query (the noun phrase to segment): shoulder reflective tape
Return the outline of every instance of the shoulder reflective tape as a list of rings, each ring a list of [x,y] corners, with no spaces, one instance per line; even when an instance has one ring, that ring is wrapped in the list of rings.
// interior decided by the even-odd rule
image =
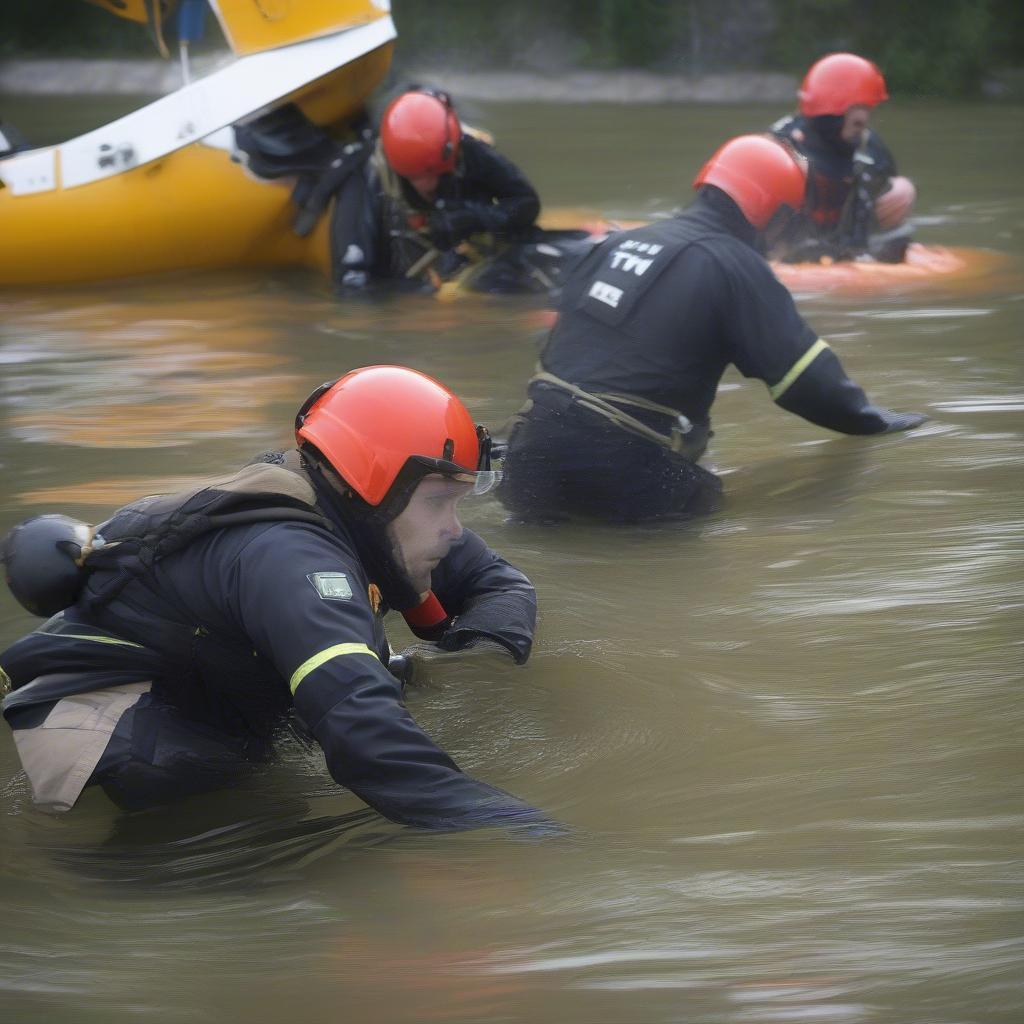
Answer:
[[[289,684],[291,692],[295,693],[299,685],[307,675],[328,661],[340,656],[359,654],[365,654],[379,660],[377,654],[365,644],[357,643],[344,643],[332,646],[310,657],[298,667],[291,677]]]
[[[84,635],[65,633],[54,633],[53,636],[60,638],[80,639],[104,644],[119,645],[140,648],[142,648],[142,645],[115,637],[92,635]]]
[[[777,400],[821,352],[829,348],[827,342],[819,338],[793,365],[780,381],[769,387],[769,392],[773,400]]]

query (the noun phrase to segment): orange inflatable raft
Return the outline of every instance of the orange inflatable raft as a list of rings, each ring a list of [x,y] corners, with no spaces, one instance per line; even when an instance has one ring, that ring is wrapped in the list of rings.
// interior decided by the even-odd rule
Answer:
[[[911,242],[904,262],[897,264],[882,263],[871,260],[824,263],[771,263],[778,279],[795,294],[826,293],[855,296],[887,294],[939,287],[961,291],[977,291],[989,288],[997,275],[1008,267],[1008,258],[1005,254],[989,250],[960,247],[950,248]]]
[[[905,261],[898,264],[881,263],[874,260],[806,263],[785,263],[773,261],[771,265],[777,277],[793,294],[802,295],[829,293],[854,297],[893,294],[937,288],[963,292],[981,292],[1000,285],[1011,270],[1011,260],[1007,254],[992,250],[963,247],[949,247],[912,242],[908,247]],[[598,242],[610,232],[643,226],[647,221],[603,219],[600,214],[577,208],[557,208],[544,212],[543,225],[550,228],[583,228]]]

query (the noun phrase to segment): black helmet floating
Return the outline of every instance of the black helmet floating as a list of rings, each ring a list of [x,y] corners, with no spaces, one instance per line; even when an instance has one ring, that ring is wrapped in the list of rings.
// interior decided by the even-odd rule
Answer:
[[[91,526],[62,514],[48,514],[26,520],[13,528],[0,545],[0,561],[3,565],[6,583],[14,596],[25,609],[37,616],[48,617],[74,604],[84,584],[86,572],[77,562],[92,533]]]

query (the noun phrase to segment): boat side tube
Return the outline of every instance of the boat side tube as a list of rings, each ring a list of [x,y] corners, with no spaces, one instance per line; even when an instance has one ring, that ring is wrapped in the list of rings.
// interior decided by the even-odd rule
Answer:
[[[243,57],[231,64],[101,128],[54,147],[18,154],[0,161],[0,179],[16,196],[78,187],[115,176],[127,170],[150,163],[234,123],[390,43],[396,34],[392,18],[386,16],[340,33]]]

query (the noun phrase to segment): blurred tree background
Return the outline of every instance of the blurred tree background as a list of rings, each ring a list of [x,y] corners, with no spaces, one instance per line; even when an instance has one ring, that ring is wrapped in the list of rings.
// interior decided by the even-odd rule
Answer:
[[[798,75],[818,56],[836,50],[850,50],[874,59],[883,69],[892,92],[906,95],[971,96],[981,93],[995,72],[1024,67],[1024,4],[1016,0],[576,0],[393,0],[393,15],[399,30],[398,60],[401,65],[477,69],[518,69],[549,75],[572,69],[639,69],[682,74],[761,70],[783,71]],[[145,29],[73,0],[1,0],[0,5],[0,58],[43,56],[144,56],[153,52]],[[207,47],[216,47],[221,39],[211,16]]]

